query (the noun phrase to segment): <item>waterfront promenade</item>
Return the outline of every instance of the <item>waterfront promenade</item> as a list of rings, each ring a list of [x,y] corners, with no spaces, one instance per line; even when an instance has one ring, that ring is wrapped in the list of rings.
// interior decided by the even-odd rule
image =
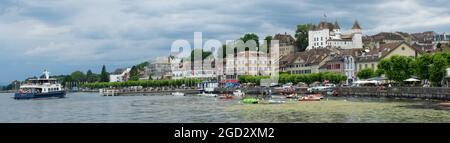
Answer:
[[[377,97],[383,97],[404,98],[414,98],[429,99],[450,100],[450,88],[442,87],[393,87],[387,88],[371,87],[340,87],[335,89],[337,90],[339,96],[354,96]]]
[[[332,90],[335,90],[338,96],[350,96],[373,97],[378,97],[401,98],[410,98],[431,99],[446,100],[450,100],[450,88],[442,87],[393,87],[389,88],[371,87],[337,87]],[[118,96],[156,94],[162,93],[167,94],[174,92],[182,92],[188,94],[197,94],[202,92],[202,89],[192,88],[167,88],[149,89],[143,88],[145,89],[105,89],[103,94],[107,96]],[[269,94],[269,90],[271,90],[271,94],[281,94],[284,92],[279,90],[275,88],[261,87],[256,86],[254,87],[232,88],[216,88],[213,93],[220,94],[232,94],[233,91],[240,90],[248,95],[254,95],[263,97]],[[79,90],[85,92],[100,92],[97,88],[96,90]],[[296,90],[297,93],[301,95],[307,93],[304,91]],[[326,96],[326,91],[318,91]]]

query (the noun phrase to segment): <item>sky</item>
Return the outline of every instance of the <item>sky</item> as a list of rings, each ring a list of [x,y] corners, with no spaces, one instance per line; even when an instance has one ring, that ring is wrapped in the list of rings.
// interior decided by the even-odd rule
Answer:
[[[40,74],[44,69],[48,69],[52,75],[69,74],[74,70],[100,72],[101,67],[104,63],[110,72],[116,68],[127,67],[145,61],[169,54],[172,42],[179,39],[193,40],[194,32],[202,32],[204,40],[215,39],[222,41],[236,39],[246,33],[255,33],[262,37],[279,33],[287,33],[294,35],[296,25],[310,23],[316,24],[325,19],[331,22],[338,21],[343,30],[350,29],[354,21],[358,20],[363,30],[364,35],[375,34],[379,32],[392,32],[396,31],[413,32],[433,31],[440,32],[450,32],[450,2],[446,0],[341,0],[286,0],[280,1],[256,0],[111,0],[0,0],[0,7],[0,81],[0,85],[8,83],[13,80],[20,80]]]

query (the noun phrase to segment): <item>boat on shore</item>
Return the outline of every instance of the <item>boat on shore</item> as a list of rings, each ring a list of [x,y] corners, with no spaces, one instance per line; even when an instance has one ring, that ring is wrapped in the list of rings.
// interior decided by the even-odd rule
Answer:
[[[450,107],[450,102],[442,102],[444,103],[440,103],[437,105],[444,107]]]
[[[255,98],[246,98],[242,100],[243,103],[248,104],[258,104],[259,100]]]
[[[281,104],[285,103],[285,101],[275,100],[262,100],[264,101],[259,101],[258,104]]]
[[[289,99],[294,98],[298,98],[297,94],[295,93],[287,95],[286,96],[285,98]]]
[[[222,95],[217,98],[221,99],[233,99],[233,96],[229,95]]]
[[[215,94],[202,92],[201,94],[196,94],[199,96],[213,97],[217,97],[219,95]]]
[[[185,94],[181,92],[173,92],[172,95],[175,96],[185,96]]]
[[[243,96],[246,94],[240,90],[237,90],[233,92],[233,95],[236,96]]]
[[[22,85],[21,84],[19,91],[14,94],[14,99],[27,99],[46,98],[64,98],[66,94],[66,91],[65,91],[60,83],[58,83],[57,79],[53,79],[49,77],[49,72],[45,70],[44,73],[45,78],[30,79],[32,80],[26,81],[28,82]]]
[[[300,101],[319,101],[323,99],[323,96],[320,94],[312,94],[304,96],[303,96],[298,99]]]

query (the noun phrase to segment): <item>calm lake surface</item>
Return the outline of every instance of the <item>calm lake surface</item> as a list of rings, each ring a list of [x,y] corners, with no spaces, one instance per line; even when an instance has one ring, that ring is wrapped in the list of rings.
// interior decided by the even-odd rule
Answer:
[[[314,123],[341,122],[439,122],[450,123],[450,108],[436,106],[438,102],[434,101],[395,99],[363,98],[347,98],[343,97],[335,98],[328,98],[323,101],[313,102],[303,102],[291,101],[284,99],[288,102],[284,104],[265,104],[249,105],[240,103],[240,100],[222,100],[211,97],[200,97],[192,96],[178,97],[166,95],[105,97],[99,95],[95,93],[68,93],[67,98],[59,99],[17,100],[12,99],[13,94],[0,93],[0,122],[112,122],[150,122],[154,123],[167,122],[183,123],[200,122],[300,122]]]

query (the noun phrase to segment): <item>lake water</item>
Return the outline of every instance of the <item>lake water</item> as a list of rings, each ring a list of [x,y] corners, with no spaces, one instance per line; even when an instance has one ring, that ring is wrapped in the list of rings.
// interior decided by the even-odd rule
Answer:
[[[168,122],[172,123],[211,122],[303,122],[309,123],[314,122],[322,123],[335,122],[440,122],[450,123],[450,109],[446,107],[440,107],[435,104],[440,102],[418,100],[367,98],[347,98],[343,97],[335,98],[328,98],[323,101],[313,102],[300,102],[287,100],[286,104],[261,104],[249,105],[240,103],[240,100],[222,100],[211,97],[205,97],[189,96],[181,97],[156,95],[154,96],[130,96],[104,97],[94,93],[68,93],[67,98],[59,99],[17,100],[12,99],[12,94],[0,93],[0,122],[119,122],[149,122],[153,123]]]

